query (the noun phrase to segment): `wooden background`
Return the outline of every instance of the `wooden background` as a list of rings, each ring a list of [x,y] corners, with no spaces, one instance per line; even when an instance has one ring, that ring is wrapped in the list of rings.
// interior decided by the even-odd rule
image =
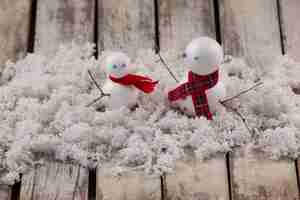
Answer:
[[[286,54],[300,62],[300,24],[297,19],[300,15],[300,0],[295,0],[0,0],[0,67],[9,59],[14,61],[25,56],[27,52],[54,52],[60,43],[75,40],[79,42],[95,42],[97,50],[95,57],[102,49],[123,50],[132,56],[136,56],[136,50],[140,48],[153,48],[157,45],[160,50],[176,49],[180,51],[193,38],[200,35],[210,36],[218,40],[223,46],[226,53],[235,56],[244,56],[248,64],[263,68],[274,61],[274,57],[282,54]],[[264,158],[259,153],[251,152],[247,155],[241,150],[230,154],[222,155],[205,162],[193,160],[177,163],[176,174],[158,177],[148,176],[140,172],[122,174],[118,177],[111,177],[100,167],[95,171],[90,171],[80,166],[54,162],[50,162],[42,166],[36,166],[32,172],[23,175],[21,183],[17,183],[13,186],[0,185],[0,200],[18,199],[25,200],[65,200],[106,199],[115,200],[122,199],[139,200],[157,199],[180,200],[186,199],[197,200],[253,200],[257,199],[270,200],[276,199],[292,200],[299,199],[299,162],[290,160],[272,161]]]

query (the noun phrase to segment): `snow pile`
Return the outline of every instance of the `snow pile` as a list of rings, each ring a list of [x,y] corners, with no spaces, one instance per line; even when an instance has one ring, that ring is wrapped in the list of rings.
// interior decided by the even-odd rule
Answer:
[[[275,66],[269,66],[269,73],[263,73],[257,68],[251,68],[242,59],[234,58],[222,66],[222,78],[228,89],[228,96],[232,96],[253,85],[259,80],[263,81],[264,85],[232,101],[227,105],[237,109],[246,119],[251,130],[250,133],[236,113],[224,110],[214,117],[214,121],[210,122],[203,118],[191,119],[169,108],[165,96],[166,88],[172,87],[175,83],[152,51],[142,51],[136,60],[137,72],[148,74],[161,82],[156,93],[149,95],[140,94],[139,105],[134,111],[124,108],[118,110],[101,112],[96,110],[102,107],[104,100],[90,107],[85,107],[100,94],[89,78],[87,71],[89,68],[102,86],[106,76],[102,64],[106,52],[96,61],[93,56],[93,46],[88,44],[80,47],[73,44],[68,46],[62,46],[54,56],[47,56],[32,54],[14,64],[9,62],[3,71],[0,81],[0,160],[0,171],[2,181],[11,183],[21,173],[27,170],[42,159],[48,158],[79,163],[83,165],[105,164],[110,163],[113,167],[112,172],[123,170],[144,170],[148,173],[168,173],[173,171],[175,161],[193,156],[199,159],[206,159],[219,152],[227,152],[238,146],[242,146],[248,143],[252,143],[273,158],[287,157],[294,158],[298,156],[300,151],[300,96],[293,93],[299,86],[300,65],[284,57],[279,58]],[[175,52],[167,52],[162,54],[165,59],[179,79],[185,75],[181,60]]]

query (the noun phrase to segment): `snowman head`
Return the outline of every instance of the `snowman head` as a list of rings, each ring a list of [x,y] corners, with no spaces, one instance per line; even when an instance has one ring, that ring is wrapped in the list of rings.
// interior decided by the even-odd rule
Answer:
[[[112,76],[116,78],[120,78],[128,74],[129,73],[129,69],[130,59],[127,55],[121,52],[113,52],[106,58],[106,62],[105,62],[107,74]]]
[[[206,75],[212,73],[218,69],[223,60],[223,52],[222,48],[217,41],[208,37],[200,37],[191,41],[186,48],[184,53],[183,55],[185,64],[188,69],[194,73],[201,75]]]

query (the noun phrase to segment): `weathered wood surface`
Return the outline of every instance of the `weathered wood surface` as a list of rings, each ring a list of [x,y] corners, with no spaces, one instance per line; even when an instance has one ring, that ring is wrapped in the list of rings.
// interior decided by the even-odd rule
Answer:
[[[22,178],[21,192],[20,196],[20,200],[87,200],[88,190],[88,170],[77,165],[65,164],[54,162],[48,162],[43,165],[37,165],[35,170],[30,171],[28,174],[24,174]]]
[[[142,200],[140,199],[147,200],[157,200],[161,199],[161,192],[160,177],[156,176],[145,175],[144,172],[125,172],[120,174],[120,176],[113,176],[108,172],[110,171],[108,167],[99,167],[97,171],[97,200]]]
[[[3,175],[3,174],[5,171],[5,166],[4,161],[5,163],[4,159],[5,159],[4,155],[5,156],[4,152],[0,147],[0,185],[2,183],[1,179]]]
[[[216,158],[202,162],[194,160],[187,162],[178,162],[175,171],[175,173],[171,175],[167,175],[166,179],[167,191],[167,199],[170,200],[186,199],[217,200],[224,200],[229,199],[228,183],[227,174],[226,162],[225,158]]]
[[[4,159],[4,153],[0,148],[0,200],[10,200],[11,198],[11,186],[4,184],[2,180],[2,177],[5,172]]]
[[[214,5],[213,0],[159,0],[159,26],[160,46],[163,51],[171,49],[181,50],[193,39],[200,36],[209,36],[215,38],[215,26],[214,9]]]
[[[57,49],[62,43],[68,43],[72,41],[83,43],[88,41],[93,43],[94,29],[94,0],[38,0],[37,5],[36,31],[35,40],[35,52],[40,51],[44,53],[51,53]]]
[[[263,70],[266,66],[270,66],[277,56],[281,55],[281,43],[277,7],[277,2],[274,0],[220,0],[220,19],[222,40],[225,53],[238,57],[245,56],[247,62],[253,67],[259,68]]]
[[[297,183],[297,179],[295,166],[295,162],[293,161],[282,160],[278,161],[273,161],[263,156],[261,152],[247,152],[240,150],[236,150],[232,155],[230,163],[231,171],[232,190],[233,200],[255,200],[259,199],[270,200],[294,200],[299,198]]]
[[[281,14],[283,32],[284,38],[283,36],[285,48],[286,53],[294,59],[299,62],[300,60],[300,25],[299,21],[300,1],[298,0],[280,0]]]
[[[11,187],[7,185],[1,185],[0,183],[0,200],[11,200]]]
[[[17,60],[18,58],[23,57],[26,53],[28,44],[28,40],[30,17],[30,10],[31,0],[1,0],[0,7],[0,73],[1,71],[1,65],[5,63],[9,59],[13,61]]]
[[[106,50],[121,50],[126,52],[131,56],[136,56],[139,49],[153,49],[155,45],[155,27],[154,4],[154,0],[108,0],[98,0],[98,11],[99,15],[98,20],[99,24],[98,29],[99,35],[98,39],[98,43],[99,51]]]

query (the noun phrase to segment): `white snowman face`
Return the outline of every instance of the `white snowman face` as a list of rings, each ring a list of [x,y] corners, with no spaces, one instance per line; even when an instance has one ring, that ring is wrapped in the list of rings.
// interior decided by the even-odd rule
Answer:
[[[129,74],[129,70],[130,58],[125,54],[121,52],[114,52],[106,58],[106,68],[108,75],[110,75],[116,78],[120,78],[128,74]]]
[[[213,39],[206,37],[200,37],[191,41],[186,48],[184,53],[183,55],[185,64],[188,69],[197,74],[202,75],[206,75],[211,73],[217,70],[219,67],[223,60],[223,52],[222,48],[219,44],[218,42]]]

